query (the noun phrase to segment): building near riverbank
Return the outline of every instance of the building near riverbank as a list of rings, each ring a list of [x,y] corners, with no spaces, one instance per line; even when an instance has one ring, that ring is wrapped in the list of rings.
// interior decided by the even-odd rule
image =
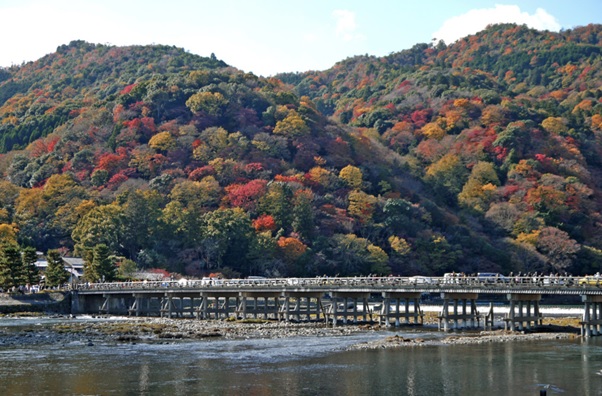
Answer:
[[[72,257],[62,257],[65,264],[64,267],[66,271],[70,273],[73,278],[78,279],[83,276],[84,268],[84,261],[82,258]],[[49,265],[43,253],[41,252],[37,252],[38,258],[35,264],[39,271],[42,276]]]

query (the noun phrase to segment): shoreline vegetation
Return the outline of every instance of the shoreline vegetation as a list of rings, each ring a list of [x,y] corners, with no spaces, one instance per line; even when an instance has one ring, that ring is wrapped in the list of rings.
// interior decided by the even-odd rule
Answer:
[[[88,319],[77,318],[69,315],[47,315],[37,312],[22,312],[0,315],[0,347],[48,344],[93,346],[97,344],[136,343],[170,343],[179,340],[183,341],[219,339],[268,339],[299,337],[320,337],[345,336],[363,333],[383,333],[377,340],[355,344],[347,348],[354,350],[371,350],[389,348],[475,344],[498,342],[566,339],[579,338],[579,318],[557,317],[544,318],[544,324],[531,330],[509,332],[498,327],[490,330],[476,329],[464,329],[454,330],[434,336],[437,331],[437,313],[426,313],[423,326],[411,325],[403,325],[399,327],[387,327],[376,323],[342,324],[335,326],[321,322],[282,322],[260,319],[232,320],[197,320],[189,318],[180,318],[174,319],[150,317],[123,317],[93,316]],[[32,318],[32,324],[19,325],[17,329],[2,325],[2,318]],[[55,319],[57,322],[49,322],[42,326],[35,322],[35,318]]]

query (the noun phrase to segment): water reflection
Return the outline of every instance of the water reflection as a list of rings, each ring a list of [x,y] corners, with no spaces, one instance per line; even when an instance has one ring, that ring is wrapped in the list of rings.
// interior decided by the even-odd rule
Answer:
[[[4,395],[98,394],[253,395],[316,395],[320,394],[371,395],[535,395],[543,385],[550,384],[548,395],[564,393],[568,395],[599,395],[602,391],[602,376],[597,374],[602,368],[602,340],[491,343],[478,345],[404,348],[344,352],[342,348],[353,343],[383,337],[377,333],[351,337],[311,337],[294,339],[184,342],[169,344],[127,344],[87,346],[79,344],[30,348],[0,348],[0,384]]]

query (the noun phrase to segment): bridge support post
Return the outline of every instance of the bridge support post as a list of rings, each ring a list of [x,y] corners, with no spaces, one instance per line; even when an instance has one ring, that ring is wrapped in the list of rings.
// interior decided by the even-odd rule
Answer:
[[[480,322],[479,313],[476,306],[477,293],[447,293],[440,293],[444,301],[443,308],[438,318],[438,326],[440,331],[443,324],[443,331],[449,331],[450,324],[453,324],[453,328],[456,329],[460,328],[460,322],[463,327],[475,327],[475,319],[477,323],[477,327]],[[470,311],[467,310],[467,302],[470,301]],[[462,312],[460,314],[458,309],[461,303]],[[449,311],[451,307],[452,312]]]
[[[284,310],[285,316],[284,321],[290,321],[293,317],[298,323],[303,319],[307,321],[311,321],[312,314],[319,318],[321,309],[319,301],[321,295],[318,293],[294,292],[285,293],[284,303],[284,307],[280,307],[280,311]],[[312,298],[315,298],[318,303],[316,303],[315,309],[312,309]]]
[[[339,317],[341,317],[345,325],[350,317],[354,324],[358,322],[358,317],[366,318],[369,308],[367,303],[370,293],[366,292],[331,292],[333,311],[333,326],[335,326]],[[358,304],[359,300],[364,302],[361,310],[359,310]],[[343,307],[339,309],[338,305],[341,300],[343,301]]]
[[[528,329],[541,324],[543,319],[539,309],[539,302],[541,299],[541,294],[508,294],[507,297],[510,302],[510,309],[507,318],[505,318],[505,330],[509,327],[511,331]],[[533,305],[533,312],[530,310]]]
[[[380,314],[379,323],[383,324],[387,327],[391,326],[391,319],[394,319],[394,323],[396,327],[400,326],[402,319],[405,324],[410,324],[410,319],[413,318],[414,324],[422,324],[423,320],[423,313],[420,309],[420,302],[421,292],[382,292],[383,302]],[[394,310],[392,309],[394,300]],[[403,300],[403,310],[401,309]],[[409,305],[411,301],[413,305]]]
[[[601,335],[602,317],[602,295],[582,295],[582,300],[584,303],[584,312],[581,324],[581,336],[586,337],[596,336]]]

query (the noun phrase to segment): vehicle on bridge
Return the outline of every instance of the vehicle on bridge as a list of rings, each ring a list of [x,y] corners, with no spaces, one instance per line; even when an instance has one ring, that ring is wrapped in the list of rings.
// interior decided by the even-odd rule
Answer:
[[[432,278],[424,276],[413,276],[408,278],[408,283],[413,284],[430,284],[434,283]]]
[[[602,275],[601,277],[599,273],[595,275],[591,276],[586,276],[578,280],[578,285],[591,285],[602,286]]]
[[[482,272],[477,274],[477,279],[479,282],[486,283],[509,283],[510,279],[499,273],[487,272]]]

